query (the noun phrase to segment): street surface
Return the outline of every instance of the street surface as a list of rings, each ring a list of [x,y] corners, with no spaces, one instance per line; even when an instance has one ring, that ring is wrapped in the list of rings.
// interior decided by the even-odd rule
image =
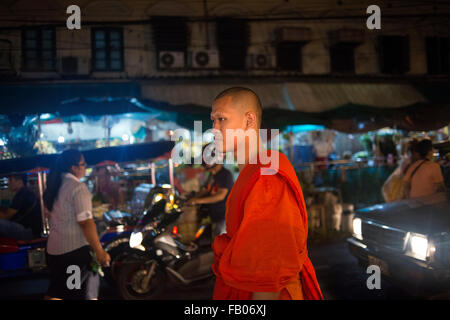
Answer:
[[[368,290],[366,283],[368,276],[363,269],[359,267],[356,259],[349,252],[345,240],[334,243],[309,246],[309,254],[316,271],[319,283],[323,292],[325,300],[370,300],[417,299],[386,281],[381,280],[381,289]],[[48,285],[48,278],[44,275],[35,275],[24,278],[12,279],[0,279],[0,299],[11,299],[34,300],[42,299]],[[208,300],[212,298],[214,281],[209,280],[192,287],[180,289],[167,287],[165,293],[160,299],[175,300]],[[120,299],[113,288],[109,287],[106,283],[102,283],[100,298],[110,300]]]

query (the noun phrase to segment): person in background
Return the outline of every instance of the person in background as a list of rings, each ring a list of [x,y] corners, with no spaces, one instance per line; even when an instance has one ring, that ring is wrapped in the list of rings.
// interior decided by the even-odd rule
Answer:
[[[445,191],[446,189],[441,169],[438,163],[435,163],[431,161],[433,154],[433,148],[431,140],[427,139],[422,139],[416,146],[416,150],[420,158],[412,163],[408,168],[404,177],[404,198],[413,198],[425,196]]]
[[[313,136],[312,140],[314,153],[316,158],[315,161],[318,162],[326,162],[329,156],[334,150],[333,142],[333,138],[321,131],[317,131]],[[320,170],[327,169],[327,164],[321,164],[316,167]]]
[[[411,139],[407,144],[406,151],[405,155],[401,157],[400,163],[396,169],[392,173],[385,182],[382,187],[382,194],[386,202],[390,202],[402,199],[404,196],[404,182],[403,180],[407,171],[411,164],[415,162],[420,159],[420,157],[416,150],[417,143],[420,142],[416,139]]]
[[[41,213],[38,200],[34,192],[26,186],[26,175],[14,174],[8,177],[9,188],[15,195],[9,208],[0,208],[0,237],[7,237],[19,240],[30,240],[39,237],[41,229],[40,218]]]
[[[119,183],[112,181],[112,174],[109,166],[105,165],[101,165],[96,167],[95,172],[96,178],[96,192],[100,194],[104,200],[110,204],[110,210],[117,210],[124,202],[124,197]]]
[[[226,205],[226,201],[229,193],[232,188],[234,183],[232,173],[221,164],[208,164],[204,161],[202,161],[202,166],[206,171],[210,173],[205,187],[193,198],[188,201],[188,205],[195,205],[199,204],[207,207],[211,220],[215,225],[213,237],[222,234],[226,232],[225,217]]]
[[[404,176],[404,173],[405,175],[407,171],[409,167],[409,166],[421,158],[419,154],[416,149],[418,142],[419,144],[419,139],[413,138],[408,142],[407,146],[406,155],[402,158],[399,166]]]
[[[46,299],[89,300],[98,298],[99,284],[99,276],[92,271],[92,264],[91,249],[95,254],[96,258],[101,265],[105,266],[109,265],[110,256],[102,247],[98,237],[97,230],[92,214],[92,197],[86,185],[79,180],[86,174],[86,164],[83,154],[76,150],[66,150],[59,157],[55,166],[51,171],[48,178],[47,188],[44,194],[44,203],[49,213],[50,230],[47,245],[48,264],[50,271],[50,283]],[[71,274],[68,270],[69,266],[78,266],[81,273],[80,277],[81,283],[79,288],[69,289],[67,283]]]

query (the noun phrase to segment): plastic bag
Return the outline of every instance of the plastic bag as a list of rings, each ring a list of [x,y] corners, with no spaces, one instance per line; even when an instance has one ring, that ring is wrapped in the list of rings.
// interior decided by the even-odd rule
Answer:
[[[391,202],[399,200],[403,198],[403,176],[401,173],[401,169],[397,168],[389,177],[384,184],[382,188],[382,193],[384,198],[386,202]]]

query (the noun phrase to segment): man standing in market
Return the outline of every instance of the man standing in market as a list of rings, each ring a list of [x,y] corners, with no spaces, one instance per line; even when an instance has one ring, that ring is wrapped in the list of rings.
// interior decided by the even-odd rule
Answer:
[[[216,237],[213,246],[216,261],[212,267],[216,277],[214,292],[214,299],[221,300],[238,299],[249,300],[268,299],[293,300],[319,300],[323,299],[312,264],[308,257],[307,246],[307,213],[301,188],[294,170],[286,156],[274,150],[265,150],[260,141],[259,130],[261,125],[262,111],[260,100],[251,89],[239,87],[234,87],[221,92],[213,102],[211,116],[217,149],[223,153],[232,152],[236,158],[239,152],[244,152],[245,156],[242,162],[238,161],[240,173],[228,197],[226,205],[226,233]],[[268,167],[273,168],[272,163],[275,158],[277,163],[275,171],[271,174],[263,173]],[[272,162],[263,164],[264,154],[268,155]],[[250,138],[251,134],[256,135],[256,141]],[[238,134],[244,134],[243,139]]]

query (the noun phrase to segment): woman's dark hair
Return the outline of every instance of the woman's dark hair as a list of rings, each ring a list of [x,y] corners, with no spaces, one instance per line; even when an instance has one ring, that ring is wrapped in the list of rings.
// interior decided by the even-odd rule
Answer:
[[[432,144],[431,140],[427,139],[424,139],[417,143],[417,144],[415,147],[415,149],[420,156],[420,157],[424,159],[432,149]]]
[[[47,187],[44,193],[43,198],[45,206],[49,211],[52,211],[55,200],[56,201],[62,182],[62,174],[70,172],[72,166],[77,166],[81,160],[82,154],[79,150],[70,149],[63,152],[57,159],[54,166],[51,170],[47,180]]]
[[[413,152],[417,152],[416,147],[419,141],[418,139],[414,138],[408,142],[407,147],[407,151],[411,152],[411,155]]]

